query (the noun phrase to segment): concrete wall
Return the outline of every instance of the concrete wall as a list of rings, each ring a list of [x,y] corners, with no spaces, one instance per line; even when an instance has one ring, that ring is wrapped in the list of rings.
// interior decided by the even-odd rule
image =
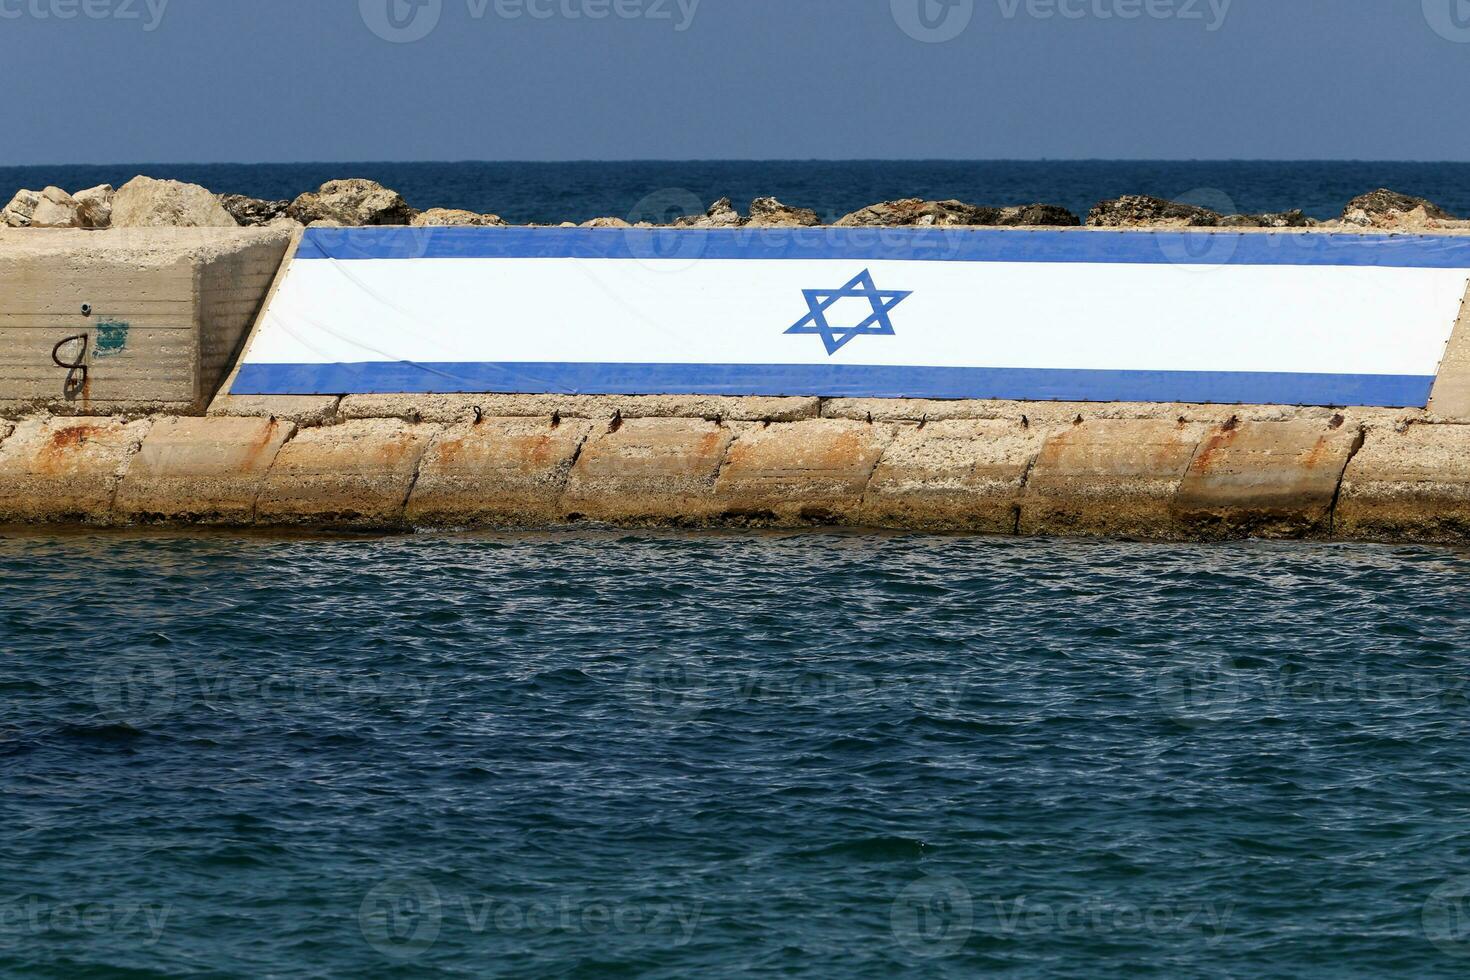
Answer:
[[[290,236],[282,230],[165,228],[94,231],[0,229],[0,409],[10,414],[40,411],[71,415],[141,414],[154,411],[201,415],[230,367],[279,267]],[[84,336],[63,346],[61,360],[86,367],[73,370],[56,365],[52,354],[59,341]]]
[[[1461,313],[1440,368],[1428,407],[1431,414],[1445,420],[1470,422],[1470,290],[1467,290]]]
[[[0,424],[0,523],[179,524],[339,527],[398,530],[414,527],[536,527],[596,522],[627,526],[858,527],[1177,540],[1256,537],[1470,542],[1470,425],[1430,422],[1421,413],[1365,412],[1206,422],[1180,418],[1032,418],[1018,402],[1008,419],[874,422],[824,417],[794,422],[719,421],[695,418],[444,417],[436,421],[360,418],[303,427],[280,417],[221,416],[146,420],[51,418]]]

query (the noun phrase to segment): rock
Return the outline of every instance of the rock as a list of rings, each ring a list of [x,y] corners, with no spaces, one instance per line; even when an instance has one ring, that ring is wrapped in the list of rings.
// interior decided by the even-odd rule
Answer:
[[[1218,213],[1202,207],[1145,196],[1124,196],[1116,199],[1103,201],[1094,207],[1088,216],[1087,225],[1094,227],[1217,227],[1223,217]]]
[[[914,198],[872,205],[839,219],[836,224],[843,227],[891,226],[1076,226],[1081,223],[1077,216],[1059,206],[1040,204],[1000,207],[978,206],[955,200],[930,201]]]
[[[76,201],[70,194],[58,187],[48,186],[43,190],[32,219],[31,228],[72,228],[80,226],[79,208]]]
[[[1059,206],[1042,204],[1001,208],[995,224],[1002,226],[1047,226],[1074,227],[1082,225],[1079,217],[1068,210]]]
[[[994,225],[1001,216],[1000,209],[970,205],[956,200],[940,201],[929,201],[913,198],[871,205],[845,216],[835,223],[840,227],[958,226]]]
[[[223,195],[220,199],[221,205],[235,220],[239,225],[248,227],[265,226],[287,216],[291,202],[284,200],[261,200],[242,195]]]
[[[729,198],[723,198],[710,206],[705,215],[679,218],[674,223],[673,227],[702,228],[739,228],[746,222],[734,209]]]
[[[1256,214],[1235,214],[1222,217],[1219,222],[1219,227],[1297,228],[1314,227],[1319,223],[1308,217],[1300,210],[1296,209],[1289,212]]]
[[[91,229],[105,229],[111,226],[114,201],[116,191],[111,184],[104,184],[79,191],[72,196],[78,207],[78,216],[81,227]]]
[[[1454,217],[1428,200],[1411,196],[1381,188],[1352,200],[1345,209],[1343,219],[1346,223],[1362,227],[1435,227],[1436,221],[1454,221]]]
[[[289,215],[307,225],[319,220],[333,220],[345,226],[385,225],[409,225],[418,214],[398,193],[365,178],[328,181],[318,191],[301,194],[289,207]]]
[[[1468,228],[1470,222],[1464,222],[1434,203],[1422,198],[1380,188],[1370,194],[1352,198],[1342,215],[1343,222],[1361,228]]]
[[[236,227],[236,221],[220,204],[218,198],[204,187],[171,180],[159,180],[139,175],[117,191],[113,200],[112,227]]]
[[[508,223],[496,214],[481,214],[467,210],[435,208],[419,213],[410,221],[414,227],[441,226],[470,226],[507,227]]]
[[[12,227],[27,228],[68,228],[79,227],[78,206],[74,198],[62,189],[49,185],[43,191],[20,190],[2,212],[6,224]]]
[[[7,226],[21,228],[30,227],[36,209],[40,202],[41,196],[37,191],[22,189],[16,193],[12,199],[0,213],[0,217]]]
[[[625,220],[614,217],[600,217],[583,223],[580,227],[587,228],[624,228],[633,227]]]
[[[804,208],[791,207],[783,204],[774,197],[763,197],[753,201],[750,206],[748,225],[762,227],[806,227],[817,226],[821,224],[820,218],[815,211]]]

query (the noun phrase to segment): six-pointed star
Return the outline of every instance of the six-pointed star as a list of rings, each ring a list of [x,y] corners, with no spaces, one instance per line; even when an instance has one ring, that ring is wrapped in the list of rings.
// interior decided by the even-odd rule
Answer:
[[[894,307],[912,295],[911,291],[877,290],[869,269],[865,270],[839,290],[802,290],[811,312],[787,331],[786,334],[815,334],[821,336],[829,356],[834,354],[857,336],[865,335],[884,336],[896,336],[889,314]],[[840,300],[848,297],[866,299],[871,303],[873,313],[854,327],[833,327],[827,317],[828,310]]]

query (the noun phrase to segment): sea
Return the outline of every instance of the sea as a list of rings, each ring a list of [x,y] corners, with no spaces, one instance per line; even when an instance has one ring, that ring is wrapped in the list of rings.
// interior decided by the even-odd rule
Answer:
[[[0,977],[750,978],[1464,977],[1470,958],[1470,550],[1304,542],[1175,544],[855,532],[633,532],[589,526],[554,532],[426,533],[391,536],[0,529]],[[1286,164],[886,164],[372,165],[6,169],[0,178],[18,185],[119,183],[136,170],[282,198],[330,177],[363,174],[397,187],[417,206],[463,206],[526,221],[625,212],[666,184],[705,198],[772,194],[831,213],[906,194],[997,202],[1048,200],[1083,209],[1095,197],[1215,185],[1250,210],[1302,207],[1321,216],[1382,183],[1470,213],[1463,165]]]

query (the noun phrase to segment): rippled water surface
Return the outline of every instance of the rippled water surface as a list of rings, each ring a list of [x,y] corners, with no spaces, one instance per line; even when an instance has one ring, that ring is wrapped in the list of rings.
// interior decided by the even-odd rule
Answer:
[[[583,534],[328,539],[163,535],[0,536],[0,975],[57,976],[1022,976],[1463,976],[1470,967],[1470,555],[1436,549],[1257,544],[1196,547],[870,535]]]

